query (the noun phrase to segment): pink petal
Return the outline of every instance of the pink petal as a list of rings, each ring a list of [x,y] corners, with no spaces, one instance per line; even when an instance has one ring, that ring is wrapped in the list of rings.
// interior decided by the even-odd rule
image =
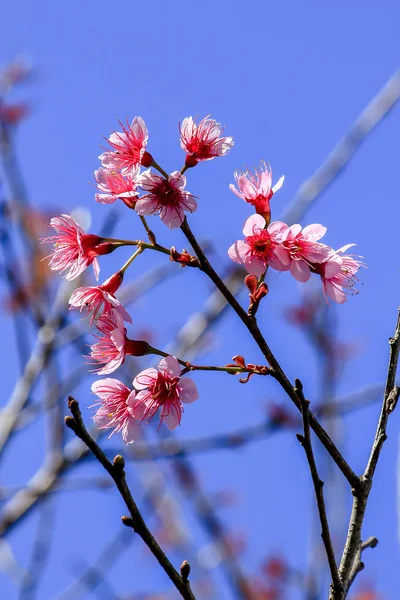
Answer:
[[[158,376],[158,370],[152,367],[143,371],[137,375],[133,381],[133,385],[137,390],[142,390],[148,387],[156,380]]]
[[[97,258],[94,258],[93,263],[92,262],[95,277],[97,282],[99,280],[100,266]]]
[[[272,187],[272,192],[275,193],[281,188],[284,182],[284,176],[282,176],[275,185],[275,186]]]
[[[302,232],[304,236],[308,238],[309,240],[316,241],[323,237],[325,234],[327,230],[327,228],[319,224],[310,224],[304,228]]]
[[[267,264],[261,259],[257,257],[250,256],[244,261],[244,265],[248,273],[257,276],[261,275],[265,272]]]
[[[278,234],[278,233],[282,235],[289,229],[286,223],[278,221],[275,221],[270,224],[267,229],[270,234]]]
[[[104,204],[111,204],[115,202],[116,202],[117,198],[115,195],[105,194],[101,194],[95,193],[95,198],[96,202]]]
[[[239,240],[233,244],[228,250],[228,254],[231,259],[236,263],[243,264],[247,258],[249,251],[249,247],[243,240]]]
[[[290,265],[291,260],[289,251],[282,245],[278,245],[275,249],[275,253],[278,258],[282,264],[286,266]]]
[[[194,381],[188,378],[182,378],[179,383],[180,400],[184,403],[191,403],[195,401],[199,396],[198,392],[197,387]]]
[[[161,416],[163,424],[165,423],[169,430],[174,430],[180,423],[182,415],[182,409],[180,404],[174,403],[173,404],[169,404],[168,408],[164,404]]]
[[[119,393],[122,392],[129,392],[129,388],[117,379],[109,378],[105,378],[93,382],[90,390],[103,400],[107,400],[110,395],[117,392]]]
[[[300,260],[293,260],[290,265],[290,271],[293,277],[300,282],[304,282],[308,281],[311,275],[310,269],[306,263]]]
[[[138,436],[139,432],[138,427],[138,422],[132,417],[127,417],[121,430],[122,436],[123,441],[127,444],[133,443]]]
[[[302,228],[300,224],[295,224],[289,227],[292,237],[295,237],[301,232]]]
[[[330,281],[324,281],[324,283],[325,289],[329,297],[336,302],[340,304],[342,304],[347,301],[346,300],[346,296],[341,288]]]
[[[158,366],[158,370],[163,373],[167,373],[173,377],[179,377],[181,369],[176,357],[172,356],[168,356],[161,359]]]
[[[264,218],[260,215],[259,214],[255,214],[248,218],[243,228],[243,233],[246,237],[254,235],[254,228],[259,229],[264,229],[266,222]]]

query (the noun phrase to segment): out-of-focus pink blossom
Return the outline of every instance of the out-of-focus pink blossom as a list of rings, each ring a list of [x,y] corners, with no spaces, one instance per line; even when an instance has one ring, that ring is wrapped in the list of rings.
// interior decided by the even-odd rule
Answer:
[[[15,57],[0,74],[0,94],[4,95],[10,92],[13,87],[26,81],[32,73],[32,67],[28,61],[23,57]]]
[[[300,282],[306,282],[310,277],[311,273],[309,265],[313,263],[320,263],[327,259],[332,252],[331,248],[317,242],[326,232],[326,228],[319,224],[308,225],[303,230],[300,224],[296,224],[287,228],[282,235],[282,242],[276,250],[277,255],[283,264],[289,265],[291,274]]]
[[[109,204],[113,203],[119,198],[125,202],[129,206],[134,207],[137,197],[137,189],[138,185],[137,181],[140,171],[140,166],[132,167],[132,172],[125,177],[118,171],[101,168],[95,171],[94,175],[98,189],[103,193],[96,193],[95,197],[97,202],[105,204]]]
[[[176,428],[180,423],[183,411],[182,403],[191,403],[199,397],[196,385],[191,379],[180,377],[180,365],[175,357],[169,356],[160,360],[157,370],[153,368],[146,369],[137,375],[133,382],[133,386],[137,391],[135,402],[132,406],[132,414],[140,421],[150,421],[161,407],[160,423],[164,422],[170,430]]]
[[[135,208],[139,215],[160,215],[161,220],[172,229],[180,226],[184,219],[184,212],[187,211],[193,213],[197,208],[197,203],[195,197],[184,189],[186,185],[186,177],[177,171],[170,174],[167,180],[149,169],[141,174],[140,179],[140,186],[143,190],[149,192],[137,200]]]
[[[122,175],[128,175],[136,169],[137,165],[150,166],[152,162],[152,158],[146,150],[148,138],[148,131],[144,121],[141,117],[135,117],[130,126],[127,121],[126,127],[119,121],[123,132],[115,132],[108,138],[108,142],[112,149],[101,154],[98,158],[102,161],[102,166],[109,170],[114,170],[121,171]]]
[[[127,444],[131,443],[140,436],[140,432],[139,425],[133,416],[131,411],[131,407],[135,400],[135,391],[131,390],[118,380],[110,378],[106,378],[94,382],[91,387],[91,391],[97,395],[99,399],[93,406],[97,409],[95,415],[92,417],[98,429],[112,428],[113,430],[110,435],[121,432],[123,440]]]
[[[254,169],[254,171],[247,170],[244,172],[237,170],[234,175],[238,190],[232,183],[229,187],[236,195],[255,207],[256,213],[260,214],[266,219],[267,225],[270,221],[271,212],[270,207],[270,201],[273,195],[282,187],[284,180],[283,175],[273,187],[272,184],[272,171],[266,163],[262,162],[259,167]]]
[[[21,121],[29,114],[30,110],[28,104],[23,102],[8,104],[0,104],[0,121],[1,121],[8,125],[17,125]]]
[[[98,280],[100,268],[97,257],[111,252],[116,248],[113,244],[94,234],[86,234],[81,226],[69,215],[64,214],[59,217],[55,217],[51,219],[50,224],[56,231],[56,235],[43,239],[42,243],[51,243],[55,246],[49,262],[49,267],[53,270],[61,273],[68,271],[65,277],[68,280],[72,280],[79,276],[92,263],[96,279]]]
[[[81,312],[85,310],[91,313],[90,325],[92,325],[97,316],[101,315],[102,318],[109,316],[114,309],[123,320],[131,323],[132,319],[121,303],[113,296],[120,286],[123,280],[123,276],[120,271],[114,274],[101,285],[94,287],[81,287],[76,289],[72,294],[69,303],[71,308],[79,308]]]
[[[255,214],[248,218],[242,230],[247,239],[237,241],[229,248],[228,253],[229,257],[236,263],[243,264],[248,272],[253,275],[259,276],[264,273],[268,265],[279,271],[284,271],[289,269],[289,265],[282,262],[277,253],[277,249],[281,243],[283,232],[287,229],[287,225],[282,222],[273,222],[265,229],[266,221],[261,215]]]
[[[223,130],[222,126],[208,116],[203,119],[197,125],[191,116],[184,119],[180,128],[180,138],[181,146],[187,154],[185,165],[188,167],[193,167],[200,161],[210,160],[218,156],[223,156],[228,153],[234,144],[232,137],[220,137]]]
[[[358,258],[353,255],[346,255],[343,253],[356,244],[348,244],[335,252],[332,251],[327,260],[322,263],[313,265],[313,270],[322,276],[321,277],[325,297],[328,303],[328,297],[340,304],[345,303],[347,294],[354,294],[359,292],[355,287],[358,280],[356,275],[360,268],[365,265]]]

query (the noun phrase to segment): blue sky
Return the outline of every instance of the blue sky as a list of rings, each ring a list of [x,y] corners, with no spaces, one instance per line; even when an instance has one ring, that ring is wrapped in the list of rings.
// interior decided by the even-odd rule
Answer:
[[[178,144],[178,121],[186,116],[212,114],[236,140],[229,156],[198,167],[189,173],[187,188],[199,198],[199,209],[190,222],[199,238],[212,240],[218,270],[227,263],[226,249],[239,236],[250,209],[227,189],[236,168],[269,160],[276,178],[285,174],[285,185],[273,201],[273,218],[277,218],[304,179],[310,176],[397,67],[399,7],[394,1],[350,3],[231,1],[193,3],[153,1],[148,9],[143,3],[90,1],[80,3],[2,0],[0,11],[1,62],[22,53],[30,58],[38,73],[35,83],[24,91],[34,110],[18,134],[19,154],[32,203],[62,213],[82,205],[91,211],[93,233],[109,208],[95,204],[94,191],[88,184],[97,165],[101,136],[117,126],[115,119],[142,115],[150,131],[149,151],[168,172],[181,167],[184,155]],[[346,169],[313,206],[303,223],[321,222],[329,228],[325,242],[337,248],[353,241],[368,265],[360,294],[336,310],[341,340],[357,343],[362,349],[346,369],[339,391],[344,394],[367,384],[383,382],[387,363],[387,340],[393,330],[400,295],[398,250],[399,143],[400,107],[395,108],[371,134]],[[238,503],[222,514],[227,525],[248,536],[248,548],[242,561],[251,573],[270,551],[282,551],[297,567],[306,564],[312,491],[303,453],[292,433],[284,433],[231,454],[225,451],[193,458],[206,491],[212,493],[225,488],[238,490]],[[66,585],[74,573],[71,565],[82,557],[88,562],[115,529],[122,509],[113,492],[82,492],[64,496],[57,509],[52,567],[44,577],[39,598],[51,598]],[[201,399],[187,410],[178,435],[188,437],[226,431],[259,421],[266,402],[284,399],[274,383],[254,380],[242,387],[232,378],[217,374],[196,375]],[[396,460],[400,416],[393,414],[365,525],[365,535],[377,535],[381,544],[366,556],[365,580],[373,579],[385,599],[394,598],[398,585],[393,567],[399,560],[396,505]],[[314,354],[302,335],[284,322],[283,311],[300,298],[300,287],[286,274],[271,278],[271,291],[258,316],[271,345],[290,377],[301,376],[311,400],[318,400],[318,369]],[[206,279],[186,269],[134,308],[134,327],[155,329],[158,344],[166,343],[194,310],[199,309],[212,288]],[[136,541],[109,575],[119,593],[132,591],[132,576],[146,591],[150,576],[153,590],[163,590],[166,582]],[[202,359],[204,363],[226,363],[235,354],[242,354],[251,362],[260,359],[249,338],[231,315],[218,324],[212,349]],[[378,410],[376,405],[346,419],[344,429],[344,450],[357,473],[362,471],[372,441]],[[3,469],[4,481],[17,483],[34,470],[41,456],[38,444],[31,448],[28,436],[14,450],[31,455],[18,475]],[[8,350],[1,353],[7,394],[12,388],[17,371],[15,359]],[[165,246],[185,246],[181,232],[170,232],[154,219],[154,228]],[[28,553],[23,525],[10,538],[17,556],[24,562]],[[117,235],[138,237],[140,222],[128,218],[122,218]],[[102,262],[104,278],[126,258],[121,253]],[[137,275],[160,259],[151,255],[134,265]],[[90,404],[89,378],[79,387],[82,406]],[[4,335],[12,335],[8,315],[0,315]],[[98,465],[85,465],[79,475],[98,474]],[[139,489],[138,475],[147,471],[143,468],[132,473],[132,487]],[[5,583],[8,598],[17,597],[15,588]],[[33,533],[36,521],[34,515],[26,524]]]

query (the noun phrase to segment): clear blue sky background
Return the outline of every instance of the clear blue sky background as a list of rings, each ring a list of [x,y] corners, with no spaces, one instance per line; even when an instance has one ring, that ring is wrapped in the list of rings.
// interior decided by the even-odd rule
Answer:
[[[270,160],[276,178],[285,173],[285,186],[272,202],[275,219],[301,183],[313,172],[398,65],[400,6],[395,1],[334,3],[282,1],[154,2],[67,2],[1,0],[0,9],[1,60],[5,62],[21,52],[30,57],[40,76],[27,93],[35,110],[19,131],[19,154],[33,204],[67,213],[80,204],[92,210],[94,233],[108,209],[95,203],[93,189],[88,184],[97,165],[101,135],[116,127],[115,117],[142,115],[150,131],[149,149],[166,170],[180,168],[184,156],[178,144],[178,120],[190,115],[211,113],[235,139],[235,148],[227,157],[198,167],[188,174],[188,189],[200,198],[198,212],[190,219],[197,236],[214,241],[218,269],[226,263],[226,249],[238,236],[250,209],[228,190],[235,168]],[[398,238],[399,208],[400,110],[398,106],[367,139],[348,167],[312,208],[304,223],[320,222],[328,227],[326,242],[336,247],[355,241],[368,266],[360,294],[337,310],[341,340],[358,343],[363,350],[350,363],[339,391],[346,394],[368,383],[383,383],[387,362],[387,340],[393,330],[400,295]],[[306,566],[312,497],[306,461],[293,433],[284,433],[231,454],[225,451],[194,459],[206,490],[236,489],[239,502],[222,514],[228,527],[247,534],[248,548],[242,558],[246,569],[253,573],[269,551],[283,552],[295,567]],[[122,508],[113,491],[64,495],[58,506],[51,568],[46,572],[38,598],[51,598],[70,581],[81,558],[89,563],[119,524]],[[381,544],[365,556],[366,572],[359,579],[374,580],[384,599],[397,598],[399,558],[396,505],[396,458],[400,417],[398,412],[391,419],[387,444],[380,462],[364,530],[365,536],[376,535]],[[274,382],[254,379],[244,388],[232,378],[212,374],[196,377],[202,399],[187,409],[178,436],[204,435],[258,422],[267,401],[282,399]],[[312,400],[318,400],[317,360],[302,336],[282,320],[284,309],[300,297],[298,284],[285,274],[271,278],[271,293],[260,310],[260,321],[273,348],[290,377],[301,376]],[[165,344],[193,310],[200,308],[212,288],[198,273],[182,270],[179,276],[137,306],[133,315],[136,329],[155,328],[157,344]],[[109,574],[118,593],[164,590],[168,582],[137,542]],[[378,410],[377,404],[347,419],[345,429],[345,452],[357,473],[363,469],[373,436]],[[231,316],[219,324],[214,347],[203,359],[208,363],[226,363],[238,352],[253,362],[260,358],[241,326]],[[17,373],[12,346],[12,329],[7,316],[1,315],[2,335],[11,341],[1,353],[3,395],[7,398]],[[42,450],[25,436],[23,446],[16,444],[15,452],[27,454],[18,473],[2,472],[7,483],[20,483],[37,468]],[[10,537],[17,558],[25,562],[36,523],[34,515]],[[130,213],[118,230],[122,237],[139,237],[140,225]],[[185,246],[180,231],[172,233],[156,224],[164,245]],[[105,278],[126,258],[121,255],[104,259],[102,271]],[[17,598],[16,590],[0,575],[4,598]],[[149,256],[134,265],[138,274],[159,257]],[[79,391],[82,404],[90,404],[88,379]],[[80,469],[79,475],[100,474],[97,464]],[[132,489],[138,488],[142,470],[132,471]],[[92,597],[108,597],[105,588]],[[194,535],[204,539],[194,525]]]

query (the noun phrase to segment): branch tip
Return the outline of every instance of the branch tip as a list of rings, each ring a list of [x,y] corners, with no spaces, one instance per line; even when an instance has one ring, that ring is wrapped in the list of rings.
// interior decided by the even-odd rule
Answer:
[[[181,565],[180,568],[180,572],[183,580],[186,581],[187,581],[190,573],[191,568],[190,565],[187,560],[184,560]]]
[[[113,461],[113,462],[115,469],[119,471],[120,472],[124,470],[125,465],[125,461],[122,455],[116,455]]]
[[[132,517],[126,516],[122,516],[121,519],[122,523],[126,526],[134,529],[134,521]]]

